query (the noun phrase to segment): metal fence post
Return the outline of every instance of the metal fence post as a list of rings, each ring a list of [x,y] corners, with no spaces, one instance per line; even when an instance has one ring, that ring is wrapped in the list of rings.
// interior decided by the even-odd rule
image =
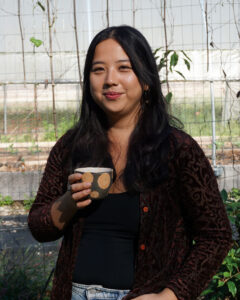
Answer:
[[[218,177],[222,174],[223,170],[222,167],[217,166],[216,161],[216,127],[215,108],[215,104],[214,89],[214,85],[212,79],[210,82],[210,91],[211,101],[212,119],[212,161],[214,173],[216,177]]]
[[[8,134],[7,133],[7,93],[6,84],[3,84],[4,101],[4,135]]]

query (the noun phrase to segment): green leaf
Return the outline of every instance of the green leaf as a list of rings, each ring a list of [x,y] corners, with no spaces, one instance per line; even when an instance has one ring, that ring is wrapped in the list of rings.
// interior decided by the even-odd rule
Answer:
[[[187,67],[188,70],[190,70],[190,64],[188,60],[184,59],[184,62]]]
[[[227,264],[227,266],[226,264],[227,268],[231,274],[233,272],[233,268],[232,264]]]
[[[159,72],[163,67],[165,67],[167,62],[166,58],[161,58],[159,64],[157,65],[158,69]]]
[[[226,283],[224,281],[220,280],[218,282],[218,287],[220,287],[224,285]]]
[[[192,62],[192,61],[186,53],[182,50],[181,51],[188,60]]]
[[[228,214],[228,218],[231,223],[235,224],[235,220],[236,218],[232,216],[229,216]]]
[[[167,62],[167,59],[163,57],[163,58],[160,59],[160,63],[163,64]]]
[[[170,69],[172,72],[172,67],[175,67],[177,65],[178,61],[178,54],[174,51],[175,52],[171,55],[170,62]]]
[[[4,200],[7,201],[12,201],[12,197],[8,195],[6,196],[4,196]]]
[[[237,271],[239,267],[238,264],[234,263],[232,263],[232,266],[235,267],[235,268]]]
[[[167,103],[169,104],[172,98],[172,94],[170,91],[166,96],[165,98]]]
[[[174,71],[177,72],[185,81],[186,78],[185,77],[180,71],[176,70]]]
[[[38,47],[42,45],[43,41],[36,39],[33,37],[31,37],[30,40],[34,45],[34,46]]]
[[[234,278],[240,279],[240,273],[233,276],[236,277]]]
[[[164,56],[166,59],[168,55],[172,52],[174,51],[172,50],[168,50],[164,52]]]
[[[214,296],[211,296],[210,300],[218,300],[219,299],[217,295],[212,295]]]
[[[228,256],[223,260],[228,264],[231,264],[232,260],[232,258]]]
[[[201,294],[201,296],[204,296],[209,294],[213,292],[215,292],[211,289],[208,289],[204,290]]]
[[[229,257],[233,257],[235,253],[235,249],[231,248],[233,249],[230,249],[229,253],[228,251],[228,257],[231,256]]]
[[[37,5],[45,12],[45,8],[41,2],[39,1],[37,1]]]
[[[153,56],[155,56],[156,55],[158,51],[162,49],[162,47],[158,47],[160,48],[156,48],[153,52]]]
[[[228,197],[227,191],[224,189],[221,191],[221,196],[223,201],[227,201]]]
[[[227,284],[229,290],[233,296],[234,298],[237,292],[237,289],[235,283],[231,281],[228,281]]]
[[[225,272],[224,271],[223,276],[226,278],[230,277],[230,273],[229,272]]]

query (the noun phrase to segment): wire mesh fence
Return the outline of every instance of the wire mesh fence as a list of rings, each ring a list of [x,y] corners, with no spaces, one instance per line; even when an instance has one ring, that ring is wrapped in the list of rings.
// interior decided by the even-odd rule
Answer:
[[[240,47],[240,0],[131,0],[99,0],[81,1],[48,0],[44,1],[26,0],[0,0],[0,161],[0,203],[8,203],[14,200],[23,200],[26,206],[34,199],[49,152],[55,142],[77,119],[81,105],[81,89],[82,73],[86,52],[90,41],[96,33],[107,26],[126,24],[136,27],[145,35],[156,54],[158,65],[167,56],[167,66],[160,68],[160,80],[168,82],[162,84],[164,95],[172,94],[170,105],[171,112],[183,122],[186,131],[199,142],[213,166],[220,187],[229,190],[233,187],[240,188]],[[27,280],[34,278],[41,285],[36,288],[39,297],[56,259],[58,244],[41,245],[33,241],[27,229],[26,214],[18,220],[9,216],[0,216],[0,242],[1,268],[0,277],[22,271],[21,256],[23,262],[36,263],[35,274],[25,263]],[[11,289],[16,286],[14,280]],[[30,246],[31,255],[27,252]],[[174,63],[170,69],[172,59]]]
[[[162,81],[168,80],[162,86],[165,95],[172,93],[170,104],[172,113],[184,123],[186,131],[192,135],[200,144],[216,170],[222,165],[234,166],[233,172],[229,175],[232,186],[239,187],[240,139],[240,88],[239,84],[240,72],[240,54],[239,50],[240,36],[239,18],[240,14],[240,1],[207,0],[150,1],[128,1],[124,0],[118,1],[32,1],[28,0],[10,1],[2,0],[0,11],[0,60],[1,64],[0,77],[0,175],[6,172],[23,172],[26,180],[29,171],[39,172],[39,181],[49,152],[55,141],[70,127],[74,124],[81,106],[81,88],[82,72],[87,48],[92,37],[105,26],[128,24],[137,28],[145,35],[154,52],[157,48],[157,64],[168,52],[167,67],[160,68],[160,77]],[[16,201],[26,197],[32,197],[36,191],[37,185],[29,189],[29,183],[24,194],[19,186],[14,192]],[[1,188],[1,195],[13,194],[11,183],[6,187],[6,182]],[[171,60],[175,58],[175,64],[170,68]]]

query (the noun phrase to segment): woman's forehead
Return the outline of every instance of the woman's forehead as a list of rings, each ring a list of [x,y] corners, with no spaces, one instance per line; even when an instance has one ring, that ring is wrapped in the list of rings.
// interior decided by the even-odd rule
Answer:
[[[108,61],[119,62],[129,61],[129,57],[128,56],[122,47],[116,40],[112,39],[108,39],[101,42],[96,46],[92,63],[94,64],[97,63],[103,63]]]

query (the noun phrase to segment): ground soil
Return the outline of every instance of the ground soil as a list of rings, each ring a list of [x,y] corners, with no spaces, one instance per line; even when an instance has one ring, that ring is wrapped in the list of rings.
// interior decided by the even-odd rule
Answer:
[[[43,149],[41,152],[37,153],[32,153],[25,149],[18,149],[18,153],[11,153],[5,152],[0,150],[0,172],[15,172],[36,171],[40,171],[44,170],[49,153],[50,152]]]
[[[24,208],[23,203],[22,201],[13,201],[15,202],[11,205],[0,206],[0,225],[5,225],[3,224],[9,225],[13,225],[13,223],[10,223],[7,221],[2,220],[1,217],[8,216],[23,215],[27,215],[28,213],[28,211]],[[9,223],[6,223],[7,222]]]

